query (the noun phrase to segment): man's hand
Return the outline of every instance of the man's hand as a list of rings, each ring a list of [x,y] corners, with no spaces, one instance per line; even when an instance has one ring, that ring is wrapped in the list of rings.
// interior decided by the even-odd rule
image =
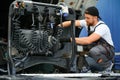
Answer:
[[[71,42],[71,38],[69,37],[62,37],[61,39],[60,37],[60,42]]]

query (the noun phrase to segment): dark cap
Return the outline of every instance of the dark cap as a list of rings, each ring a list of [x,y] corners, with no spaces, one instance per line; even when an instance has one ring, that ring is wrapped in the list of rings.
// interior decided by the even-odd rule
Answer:
[[[99,12],[97,8],[93,6],[92,7],[88,7],[85,11],[85,14],[89,14],[93,16],[97,16],[100,20],[102,18],[99,16]]]

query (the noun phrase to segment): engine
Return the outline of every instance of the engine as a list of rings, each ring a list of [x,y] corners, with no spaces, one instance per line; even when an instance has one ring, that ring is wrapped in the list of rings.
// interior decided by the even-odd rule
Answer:
[[[9,74],[15,74],[15,72],[22,70],[21,66],[25,65],[24,66],[24,69],[29,68],[29,67],[43,63],[53,64],[64,68],[68,70],[66,71],[70,71],[70,68],[73,63],[75,56],[75,47],[76,49],[74,37],[75,33],[74,24],[74,18],[71,19],[72,23],[72,26],[68,28],[66,28],[58,27],[57,25],[62,23],[63,21],[64,15],[63,17],[64,12],[61,6],[57,5],[50,4],[37,2],[30,1],[24,0],[26,1],[16,0],[18,1],[14,1],[10,6],[9,11],[9,18],[8,37],[8,58],[7,56],[9,63],[8,61],[9,68],[8,70]],[[64,39],[65,37],[69,37],[73,38],[72,42],[66,42],[62,41],[63,37]]]
[[[33,5],[32,3],[32,5],[28,3],[25,5],[21,2],[17,1],[19,2],[15,3],[13,11],[14,15],[13,13],[12,18],[12,36],[11,34],[13,42],[12,46],[16,48],[17,48],[18,51],[24,53],[30,52],[31,54],[46,55],[52,54],[60,48],[60,43],[59,39],[62,33],[62,29],[58,29],[57,24],[60,23],[61,17],[61,8],[57,6],[56,6],[41,4],[41,6]],[[17,5],[19,6],[16,6]]]

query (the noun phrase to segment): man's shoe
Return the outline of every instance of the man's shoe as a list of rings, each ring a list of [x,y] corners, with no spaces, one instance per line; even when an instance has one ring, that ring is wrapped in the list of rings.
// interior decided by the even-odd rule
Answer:
[[[111,65],[109,67],[102,71],[101,71],[97,73],[105,74],[109,74],[114,72],[112,70],[113,64],[112,62]]]
[[[80,73],[92,73],[90,69],[91,68],[88,68],[84,66],[83,68],[82,66],[82,71],[81,69]]]

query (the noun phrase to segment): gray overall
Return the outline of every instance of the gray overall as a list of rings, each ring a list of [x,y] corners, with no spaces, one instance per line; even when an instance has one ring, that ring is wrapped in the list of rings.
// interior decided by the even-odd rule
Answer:
[[[101,71],[110,66],[112,61],[114,57],[114,47],[110,45],[102,38],[100,39],[94,43],[89,46],[93,46],[89,49],[89,53],[87,58],[86,56],[86,62],[87,60],[89,67],[90,65],[90,68],[94,70],[98,70]],[[105,23],[101,23],[99,24],[95,27],[95,29],[98,25],[103,24]],[[91,34],[88,29],[89,36]],[[101,60],[99,63],[98,61],[101,59]],[[94,30],[93,33],[95,30],[94,28]]]

